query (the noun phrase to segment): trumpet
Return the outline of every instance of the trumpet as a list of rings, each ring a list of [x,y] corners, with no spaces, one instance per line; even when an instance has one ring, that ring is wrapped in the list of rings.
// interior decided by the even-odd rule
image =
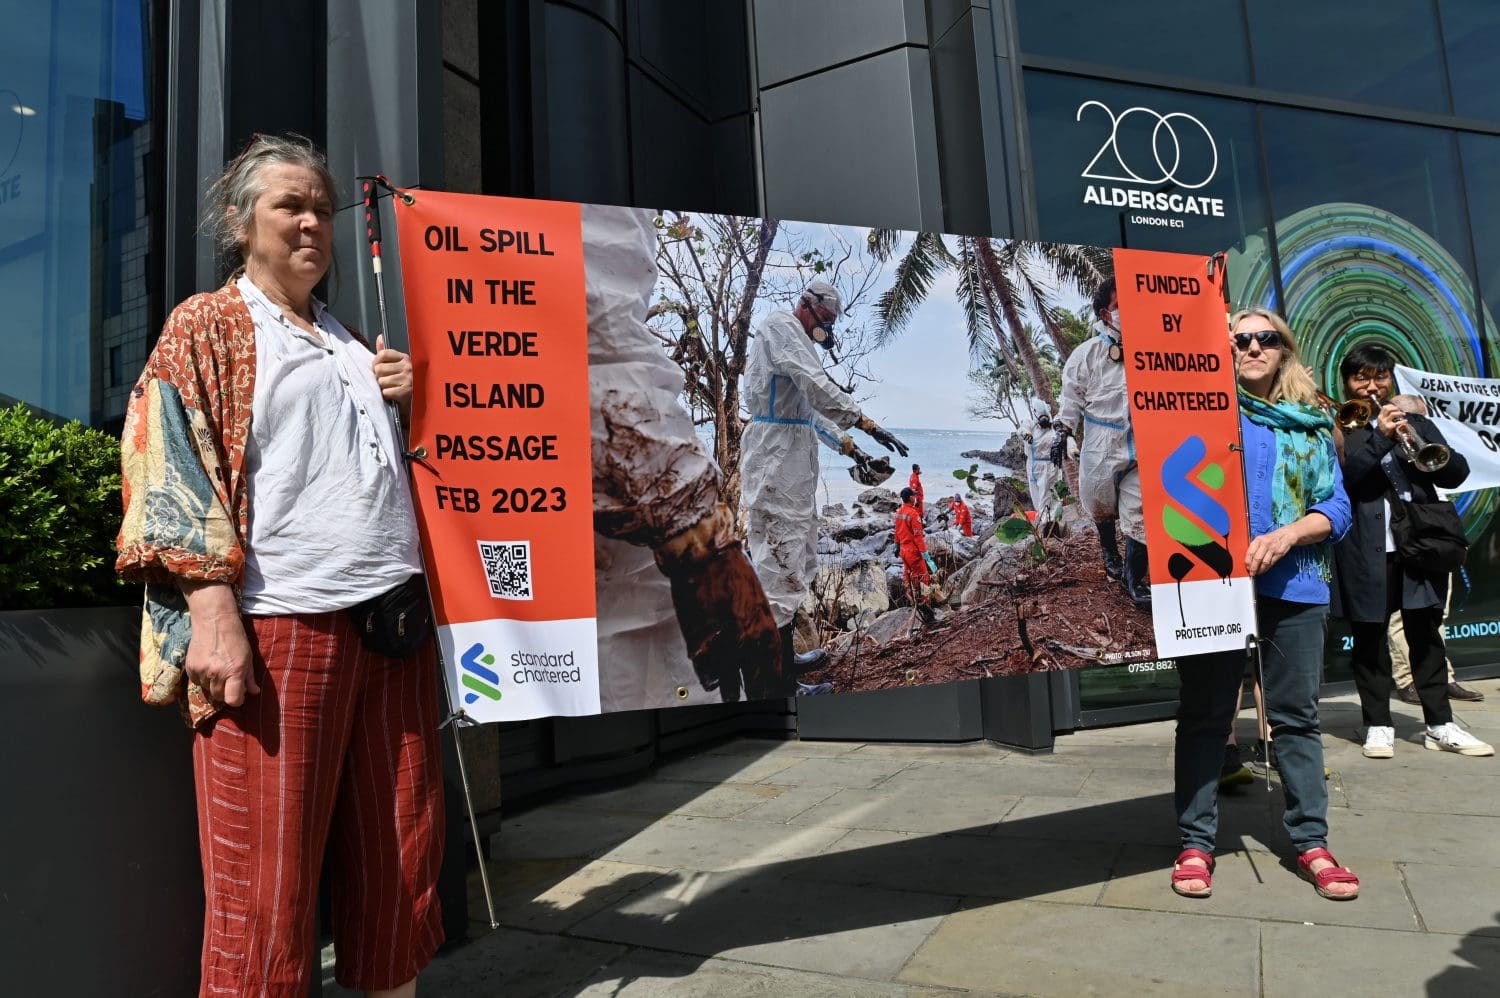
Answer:
[[[1451,457],[1451,450],[1446,445],[1425,440],[1415,428],[1408,423],[1404,422],[1397,427],[1396,443],[1402,457],[1419,470],[1430,474],[1440,470],[1448,464]],[[1404,413],[1425,415],[1425,406],[1419,396],[1397,395],[1389,401]]]
[[[1340,430],[1346,433],[1369,425],[1380,408],[1373,396],[1366,398],[1355,398],[1339,404],[1330,396],[1318,389],[1317,396],[1319,405],[1331,414]]]
[[[1402,422],[1397,428],[1395,440],[1400,456],[1419,470],[1430,474],[1440,470],[1450,462],[1451,450],[1446,445],[1427,441],[1410,423]],[[1331,413],[1340,430],[1346,433],[1368,426],[1376,417],[1381,407],[1375,396],[1351,399],[1340,404],[1319,389],[1317,396],[1319,405]],[[1388,401],[1405,413],[1425,415],[1426,409],[1420,397],[1411,395],[1398,395]]]

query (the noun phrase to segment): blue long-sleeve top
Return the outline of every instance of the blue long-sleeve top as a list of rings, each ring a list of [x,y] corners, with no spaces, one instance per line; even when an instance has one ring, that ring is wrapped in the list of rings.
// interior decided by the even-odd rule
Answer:
[[[1241,423],[1249,513],[1250,534],[1252,538],[1272,532],[1276,527],[1272,513],[1274,476],[1276,468],[1277,448],[1274,432],[1241,415]],[[1307,604],[1325,604],[1329,602],[1329,583],[1315,574],[1298,571],[1299,561],[1296,548],[1255,579],[1256,595]],[[1319,512],[1329,519],[1332,530],[1329,539],[1320,542],[1331,561],[1331,544],[1343,538],[1352,523],[1352,510],[1331,438],[1328,445],[1335,475],[1333,492],[1328,498],[1309,507],[1308,512]]]

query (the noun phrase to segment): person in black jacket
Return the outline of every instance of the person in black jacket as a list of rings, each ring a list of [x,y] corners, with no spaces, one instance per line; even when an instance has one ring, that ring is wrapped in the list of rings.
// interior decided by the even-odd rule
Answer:
[[[1347,399],[1373,399],[1380,407],[1369,425],[1347,432],[1343,452],[1343,477],[1355,510],[1352,529],[1335,548],[1337,575],[1336,610],[1350,622],[1353,638],[1351,663],[1366,731],[1363,753],[1368,758],[1392,758],[1395,740],[1389,702],[1394,688],[1386,629],[1392,613],[1401,611],[1410,652],[1412,674],[1427,726],[1425,747],[1467,755],[1492,755],[1494,749],[1455,724],[1448,699],[1441,627],[1449,577],[1400,560],[1389,527],[1391,503],[1397,495],[1413,503],[1437,502],[1436,488],[1456,488],[1467,478],[1470,469],[1463,455],[1453,452],[1445,466],[1427,473],[1403,457],[1399,437],[1414,428],[1427,442],[1446,443],[1438,429],[1424,416],[1407,414],[1391,402],[1394,358],[1378,344],[1362,344],[1350,352],[1339,365]]]

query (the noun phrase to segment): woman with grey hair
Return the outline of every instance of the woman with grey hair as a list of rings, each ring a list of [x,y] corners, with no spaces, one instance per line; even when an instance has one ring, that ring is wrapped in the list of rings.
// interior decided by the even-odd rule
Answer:
[[[142,697],[152,703],[178,702],[192,728],[206,910],[201,986],[202,995],[303,995],[315,967],[314,922],[320,868],[326,847],[330,858],[338,982],[377,995],[407,995],[443,938],[436,886],[443,836],[436,674],[426,628],[411,628],[402,647],[385,627],[388,607],[424,607],[417,536],[398,435],[387,405],[408,413],[414,388],[410,359],[377,339],[373,352],[312,294],[332,263],[334,183],[321,152],[301,137],[256,136],[211,187],[208,226],[236,268],[225,287],[187,299],[172,312],[130,400],[122,443],[125,515],[118,542],[120,573],[147,582],[141,657]]]

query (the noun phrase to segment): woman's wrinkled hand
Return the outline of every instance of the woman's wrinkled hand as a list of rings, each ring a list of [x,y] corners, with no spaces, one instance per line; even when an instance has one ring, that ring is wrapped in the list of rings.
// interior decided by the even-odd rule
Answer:
[[[404,419],[408,416],[414,389],[414,374],[410,356],[399,351],[386,347],[382,334],[376,338],[376,346],[372,369],[384,399],[399,405]]]
[[[198,684],[212,701],[234,707],[242,705],[249,694],[258,694],[260,689],[255,679],[252,653],[242,619],[236,611],[192,615],[192,631],[187,650],[184,669],[190,680]]]
[[[1263,573],[1280,561],[1291,550],[1295,543],[1290,531],[1284,527],[1253,538],[1247,547],[1245,558],[1247,573],[1253,577]]]

